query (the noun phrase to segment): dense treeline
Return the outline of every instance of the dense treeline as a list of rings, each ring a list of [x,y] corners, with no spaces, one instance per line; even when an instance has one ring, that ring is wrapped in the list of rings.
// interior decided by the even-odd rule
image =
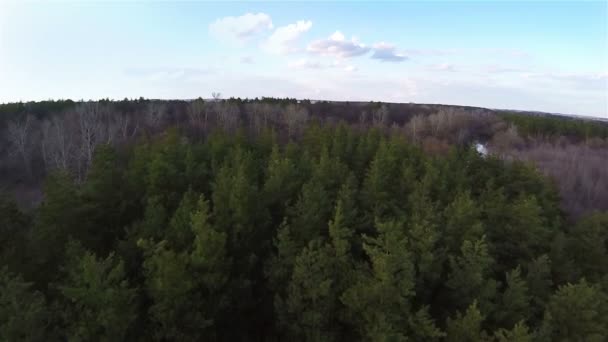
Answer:
[[[528,164],[481,155],[464,143],[437,154],[398,129],[311,125],[292,136],[267,128],[252,136],[246,129],[227,126],[201,138],[191,134],[191,126],[165,130],[157,136],[139,136],[137,144],[115,146],[104,143],[96,145],[84,178],[78,176],[78,169],[53,169],[45,181],[44,200],[35,210],[25,214],[8,200],[0,202],[0,239],[0,339],[10,341],[96,340],[127,341],[269,340],[482,341],[604,341],[608,333],[608,213],[593,213],[571,224],[560,209],[558,193],[553,183]],[[418,138],[420,125],[405,129]],[[465,137],[456,133],[451,137],[457,141]]]
[[[608,123],[599,121],[572,118],[553,115],[533,115],[529,113],[524,113],[506,112],[501,114],[501,117],[508,122],[515,124],[518,128],[520,133],[525,135],[546,136],[564,136],[581,140],[593,138],[599,138],[604,139],[608,138]]]
[[[187,137],[199,139],[218,128],[231,132],[241,129],[254,136],[268,129],[274,130],[281,142],[299,137],[303,129],[311,122],[332,126],[342,122],[358,129],[375,127],[381,130],[405,135],[411,143],[421,146],[426,153],[445,154],[453,146],[464,146],[479,142],[484,143],[491,153],[505,159],[517,159],[531,162],[545,174],[556,181],[563,200],[561,206],[571,217],[576,218],[596,210],[608,211],[608,166],[605,152],[608,147],[608,138],[602,139],[606,123],[530,113],[511,113],[472,107],[368,102],[335,102],[269,98],[253,99],[232,98],[224,100],[215,92],[212,99],[176,100],[125,99],[119,101],[107,99],[95,102],[65,100],[0,104],[0,189],[13,194],[21,208],[34,208],[41,202],[43,181],[50,172],[65,171],[75,176],[78,182],[83,181],[91,164],[94,150],[100,145],[109,145],[121,151],[142,137],[154,137],[173,126],[179,127]]]

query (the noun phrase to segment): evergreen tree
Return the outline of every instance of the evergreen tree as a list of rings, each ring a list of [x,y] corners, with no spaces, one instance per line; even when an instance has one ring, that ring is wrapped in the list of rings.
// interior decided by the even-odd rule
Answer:
[[[501,326],[513,326],[520,321],[527,321],[530,311],[530,297],[528,293],[528,287],[526,282],[522,279],[520,266],[517,268],[506,274],[506,287],[501,297],[500,310],[496,313],[496,317]]]
[[[25,249],[27,246],[27,235],[30,223],[29,217],[21,211],[13,201],[0,197],[0,265],[7,266],[9,271],[15,272],[19,271],[23,272],[29,270],[24,270],[24,266],[27,266],[27,259],[25,259],[27,255]]]
[[[567,252],[569,258],[573,259],[575,266],[584,277],[588,280],[598,282],[608,274],[608,213],[602,214],[596,213],[584,218],[575,225],[570,235],[571,237],[567,243]]]
[[[353,286],[346,291],[342,297],[342,301],[349,308],[350,316],[354,318],[356,326],[360,329],[363,338],[377,340],[389,339],[393,340],[405,340],[407,336],[407,316],[411,308],[411,300],[414,296],[415,276],[415,271],[404,230],[403,225],[396,222],[388,222],[386,223],[377,223],[378,236],[374,238],[369,237],[365,238],[364,249],[371,263],[369,269],[364,268]]]
[[[553,288],[553,284],[551,270],[551,264],[548,256],[544,254],[533,260],[529,264],[527,268],[526,281],[530,296],[530,317],[534,322],[538,322],[542,317],[543,312]]]
[[[65,260],[65,246],[70,238],[78,239],[82,238],[85,231],[81,230],[82,215],[82,209],[78,191],[70,176],[64,173],[56,173],[49,176],[45,185],[45,198],[38,210],[30,237],[28,249],[28,254],[32,256],[35,270],[32,277],[40,287],[45,287],[52,281],[57,279],[59,268]]]
[[[451,341],[458,342],[478,342],[489,341],[489,339],[486,332],[482,330],[482,324],[485,318],[480,311],[475,300],[467,309],[463,316],[459,311],[453,319],[448,318],[447,322],[446,341],[451,342]]]
[[[495,333],[495,337],[497,342],[531,342],[535,341],[535,335],[529,331],[529,329],[523,322],[519,322],[510,330],[500,329]]]
[[[477,300],[476,304],[485,312],[492,312],[493,306],[493,301],[496,290],[496,282],[490,278],[493,259],[489,256],[485,238],[482,238],[474,242],[468,241],[463,242],[460,255],[455,257],[450,257],[450,265],[451,271],[448,276],[446,284],[450,290],[450,297],[456,308],[461,309],[465,308],[467,304]]]
[[[606,295],[599,286],[589,284],[584,280],[574,284],[567,284],[559,287],[557,291],[551,298],[548,304],[544,323],[548,328],[545,329],[549,331],[548,337],[553,341],[586,341],[595,342],[604,341],[608,333],[608,309]]]
[[[122,261],[116,259],[112,253],[106,259],[99,259],[89,251],[82,251],[80,247],[71,244],[69,250],[71,260],[66,277],[59,286],[59,290],[64,298],[66,307],[64,313],[67,329],[66,333],[68,340],[86,340],[115,341],[125,339],[136,317],[136,290],[130,287],[126,280]]]
[[[142,239],[139,243],[147,255],[144,263],[147,293],[153,301],[150,312],[155,325],[154,337],[158,340],[173,339],[194,341],[210,334],[209,330],[225,301],[221,294],[227,280],[228,271],[228,262],[225,256],[226,250],[226,235],[216,230],[209,222],[210,213],[207,201],[201,196],[195,210],[191,215],[190,228],[194,237],[192,244],[188,249],[181,251],[173,251],[164,240],[156,244]]]
[[[328,341],[336,339],[336,316],[339,294],[336,290],[335,271],[335,260],[331,250],[319,240],[313,240],[296,258],[291,279],[289,283],[287,296],[285,303],[287,314],[283,321],[288,325],[294,339],[310,341]]]
[[[81,198],[83,202],[83,216],[86,220],[80,229],[86,230],[83,235],[81,241],[86,248],[101,254],[106,254],[113,248],[112,244],[122,237],[124,221],[123,217],[124,203],[122,192],[124,188],[121,174],[115,152],[110,146],[104,145],[97,147],[94,154],[92,164],[87,175],[86,181],[82,187]]]
[[[51,333],[51,313],[47,305],[43,294],[33,289],[32,284],[24,281],[20,276],[16,276],[10,273],[5,266],[0,271],[0,339],[4,341],[45,341],[52,340]]]

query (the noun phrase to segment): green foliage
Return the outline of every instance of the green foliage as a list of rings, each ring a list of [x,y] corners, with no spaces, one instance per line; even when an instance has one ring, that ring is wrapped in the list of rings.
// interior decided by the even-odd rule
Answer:
[[[334,259],[330,249],[316,239],[308,244],[296,258],[285,302],[286,316],[284,320],[289,325],[288,329],[292,332],[294,338],[309,341],[325,341],[335,339],[334,332],[337,326],[335,319],[339,295],[336,291],[334,276],[336,271]]]
[[[36,270],[32,277],[41,287],[46,286],[52,281],[57,280],[58,272],[61,266],[65,261],[65,247],[70,238],[80,240],[87,237],[81,227],[83,221],[82,208],[77,187],[68,175],[63,172],[50,175],[45,185],[45,198],[39,208],[33,224],[31,235],[28,245],[28,251],[33,260]]]
[[[377,340],[388,339],[405,340],[407,333],[407,314],[411,309],[411,300],[414,296],[415,276],[415,271],[404,230],[403,225],[397,222],[392,221],[385,223],[376,223],[378,236],[374,238],[366,236],[363,248],[370,261],[369,267],[365,267],[363,272],[351,288],[344,293],[342,300],[347,307],[352,311],[356,324],[365,338]]]
[[[528,327],[522,322],[518,322],[511,330],[501,329],[495,333],[496,341],[499,342],[533,342],[535,337],[533,333],[530,332]]]
[[[489,341],[486,332],[482,330],[482,323],[485,318],[480,311],[475,300],[467,309],[463,316],[459,311],[453,319],[448,318],[446,334],[446,341],[463,342],[474,342]]]
[[[574,226],[567,244],[567,249],[568,255],[574,262],[578,271],[582,276],[591,281],[600,282],[608,273],[608,213],[601,214],[595,213],[584,219]]]
[[[491,278],[491,268],[494,261],[492,257],[488,254],[488,250],[484,236],[482,238],[473,242],[467,240],[463,242],[460,255],[454,257],[450,257],[450,272],[445,285],[450,289],[450,296],[456,308],[464,309],[467,305],[477,299],[484,312],[491,312],[494,306],[493,301],[497,286],[496,281]]]
[[[549,337],[554,341],[604,341],[608,333],[608,306],[606,295],[599,286],[588,284],[584,279],[578,283],[574,284],[567,284],[559,287],[555,294],[551,298],[546,311],[544,324],[548,326],[550,331]]]
[[[607,335],[606,289],[608,285],[607,215],[601,212],[572,223],[563,219],[554,186],[531,166],[482,156],[466,148],[455,148],[440,157],[427,155],[394,131],[390,137],[379,129],[359,130],[342,125],[332,127],[312,126],[285,146],[276,132],[253,138],[244,133],[212,132],[200,143],[193,143],[173,129],[124,149],[98,146],[86,179],[75,182],[69,174],[54,173],[47,178],[42,204],[26,214],[9,201],[0,201],[0,340],[147,340],[170,341],[230,340],[515,341],[602,341]]]
[[[223,300],[218,294],[227,281],[226,235],[215,230],[209,221],[210,213],[207,201],[201,196],[195,209],[191,214],[189,226],[194,239],[185,250],[176,251],[168,247],[167,240],[158,243],[142,240],[138,243],[146,255],[144,266],[146,277],[146,290],[153,302],[149,310],[152,319],[158,327],[154,333],[155,340],[169,339],[195,341],[210,334],[208,329],[213,323],[213,318],[221,307]]]
[[[0,269],[0,339],[4,341],[45,341],[50,335],[51,312],[47,306],[44,296],[39,292],[32,289],[32,284],[24,281],[20,276],[16,276],[8,272],[7,268]]]
[[[501,113],[501,117],[506,121],[516,125],[520,133],[527,135],[554,136],[558,135],[581,139],[586,139],[596,137],[605,139],[608,138],[608,124],[601,122],[569,118],[550,115],[536,115],[512,113]]]
[[[530,309],[530,297],[528,293],[528,288],[526,283],[521,276],[521,270],[519,267],[506,274],[506,287],[502,295],[500,309],[496,314],[498,320],[501,326],[510,326],[514,325],[521,320],[527,320]]]
[[[112,254],[104,259],[99,259],[89,251],[82,251],[80,247],[71,244],[68,250],[70,261],[66,277],[58,287],[65,302],[64,316],[67,323],[66,334],[69,341],[83,341],[92,340],[109,341],[124,340],[137,315],[136,290],[130,287],[126,279],[123,263]]]
[[[24,266],[26,256],[25,249],[27,246],[27,237],[26,235],[30,219],[25,213],[21,212],[14,202],[0,197],[0,265],[6,265],[10,271],[16,272]]]

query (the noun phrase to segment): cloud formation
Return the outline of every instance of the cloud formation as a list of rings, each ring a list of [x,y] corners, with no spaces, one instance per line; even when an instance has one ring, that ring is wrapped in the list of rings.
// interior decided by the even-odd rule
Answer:
[[[303,58],[298,60],[288,63],[288,67],[294,69],[319,69],[329,67],[326,65],[324,65],[317,61],[313,61]]]
[[[359,42],[357,39],[353,38],[350,41],[345,39],[344,35],[339,31],[337,31],[326,39],[317,40],[312,42],[308,45],[307,50],[312,53],[325,56],[330,56],[338,58],[349,58],[363,55],[369,52],[370,48]]]
[[[522,68],[505,66],[499,65],[489,65],[484,68],[485,73],[486,72],[491,73],[519,73],[526,72],[526,70]]]
[[[253,64],[254,62],[254,61],[253,57],[249,56],[243,56],[240,58],[240,62],[243,64]]]
[[[570,73],[548,72],[543,73],[528,73],[523,75],[524,78],[529,80],[552,81],[558,84],[564,84],[577,87],[575,89],[591,89],[603,92],[605,94],[608,90],[608,72],[588,73]]]
[[[446,63],[440,63],[442,64],[438,64],[429,66],[429,69],[433,71],[440,71],[453,72],[457,71],[456,67],[452,64]]]
[[[215,72],[215,70],[210,68],[168,67],[152,67],[150,68],[129,68],[125,70],[125,74],[132,77],[148,81],[156,82],[157,81],[184,81],[188,82],[192,81],[196,81],[207,77]]]
[[[263,47],[267,52],[282,54],[299,51],[295,44],[301,35],[306,32],[309,31],[312,26],[312,21],[299,20],[295,23],[280,27],[278,27],[266,41],[263,45]]]
[[[401,62],[407,60],[408,58],[406,55],[397,51],[395,46],[384,42],[379,42],[381,43],[374,44],[373,48],[374,54],[370,57],[373,59],[377,59],[384,62]]]
[[[211,35],[222,41],[231,41],[242,42],[250,38],[256,34],[273,28],[271,17],[264,13],[246,13],[246,14],[236,17],[231,16],[217,19],[217,20],[209,25],[209,31]]]
[[[322,63],[318,61],[315,61],[304,58],[288,63],[288,67],[292,69],[340,69],[348,72],[352,72],[358,70],[356,66],[348,64],[344,64],[339,61],[335,61],[329,64]]]

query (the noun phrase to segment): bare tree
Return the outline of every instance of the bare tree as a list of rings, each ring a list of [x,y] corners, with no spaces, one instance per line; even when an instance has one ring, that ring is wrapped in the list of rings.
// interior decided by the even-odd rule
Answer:
[[[95,147],[101,139],[99,132],[100,133],[102,125],[101,118],[101,114],[98,103],[85,103],[76,108],[76,112],[79,126],[80,146],[80,153],[82,156],[82,163],[85,169],[87,170],[92,160]]]
[[[367,117],[368,115],[367,111],[364,110],[363,112],[362,110],[359,116],[359,124],[363,127],[367,121]]]
[[[163,103],[156,103],[152,102],[147,105],[145,113],[145,119],[147,126],[154,130],[159,128],[164,123],[165,117],[167,113],[167,105]]]
[[[139,127],[139,121],[133,119],[130,115],[126,114],[122,114],[116,118],[115,124],[119,127],[119,133],[122,141],[126,141],[136,135]]]
[[[293,104],[287,106],[285,113],[285,121],[288,131],[288,135],[291,137],[300,131],[304,125],[308,120],[309,116],[308,111],[303,107]]]
[[[389,117],[390,114],[387,105],[384,104],[378,109],[373,112],[373,118],[372,116],[373,123],[374,125],[379,126],[386,126],[388,123],[390,118]]]
[[[8,138],[11,145],[14,149],[13,153],[19,155],[28,177],[32,177],[31,169],[32,147],[33,147],[31,135],[32,135],[31,129],[34,119],[29,114],[23,120],[17,121],[10,121],[7,128]]]
[[[234,103],[227,102],[223,102],[218,104],[218,123],[221,128],[228,130],[232,130],[237,126],[240,114],[240,110],[238,106]]]
[[[533,140],[524,148],[507,150],[503,152],[503,158],[513,158],[533,162],[540,171],[556,180],[556,184],[560,192],[564,209],[575,217],[594,210],[601,211],[608,211],[608,150],[601,148],[593,148],[584,143],[563,145],[554,142],[539,140]]]
[[[56,116],[49,120],[45,120],[42,124],[42,130],[41,149],[46,170],[59,169],[68,171],[74,154],[74,131],[70,132],[69,121],[70,119],[68,114],[61,116]]]
[[[250,103],[246,105],[246,113],[248,117],[248,122],[251,130],[254,132],[259,134],[266,125],[266,122],[264,112],[264,105],[257,103]]]
[[[200,98],[195,100],[194,100],[189,103],[187,108],[188,118],[192,126],[197,130],[206,129],[207,117],[207,110],[205,102]]]
[[[416,115],[410,119],[406,126],[406,129],[409,134],[411,139],[415,142],[419,142],[424,131],[426,126],[426,119],[421,115]]]
[[[117,142],[126,142],[136,134],[138,129],[138,122],[134,120],[131,116],[125,113],[117,113],[108,118],[107,124],[107,140],[106,138],[108,144],[113,144]]]

